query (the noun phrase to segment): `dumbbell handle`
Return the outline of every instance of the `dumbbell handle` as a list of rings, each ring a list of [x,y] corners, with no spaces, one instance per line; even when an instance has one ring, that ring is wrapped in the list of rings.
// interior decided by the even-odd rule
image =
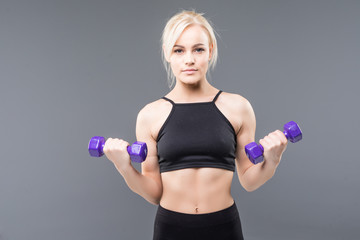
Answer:
[[[101,144],[99,150],[100,150],[100,154],[102,154],[99,156],[103,156],[104,154],[103,149],[105,145],[105,142]],[[132,145],[127,146],[127,151],[130,156],[131,156],[132,152],[133,154],[132,147],[134,144]]]
[[[288,132],[287,131],[283,131],[284,134],[287,139],[289,139]],[[260,144],[257,145],[260,147],[260,148],[263,154],[264,150],[264,149],[262,145]],[[257,144],[254,142],[253,142],[253,143]]]
[[[142,162],[146,159],[147,153],[147,147],[146,143],[137,141],[131,145],[127,147],[127,151],[130,156],[130,159],[134,162],[138,162],[138,163]],[[96,137],[91,138],[88,146],[89,154],[94,157],[100,157],[104,155],[103,149],[105,145],[105,140],[104,138],[99,136],[94,136]]]
[[[262,145],[260,144],[256,144],[255,142],[251,142],[253,143],[250,143],[245,146],[245,150],[246,154],[252,163],[256,164],[261,162],[264,160],[263,157],[264,149]],[[302,133],[300,128],[296,122],[292,121],[290,121],[284,125],[284,130],[283,132],[285,136],[289,141],[294,143],[300,141],[302,138]]]

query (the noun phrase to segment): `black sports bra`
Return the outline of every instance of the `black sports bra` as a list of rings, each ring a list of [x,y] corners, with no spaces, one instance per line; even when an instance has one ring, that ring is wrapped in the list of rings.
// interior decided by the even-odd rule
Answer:
[[[157,149],[160,168],[160,172],[164,172],[188,168],[196,168],[207,167],[218,168],[235,171],[236,134],[232,125],[217,107],[214,103],[222,91],[219,91],[211,102],[189,103],[175,103],[171,100],[165,97],[162,98],[169,101],[173,106],[169,115],[159,132],[157,140]]]

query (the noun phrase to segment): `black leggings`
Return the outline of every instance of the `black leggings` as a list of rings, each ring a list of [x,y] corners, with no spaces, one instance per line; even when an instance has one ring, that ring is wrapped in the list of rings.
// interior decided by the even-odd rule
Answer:
[[[232,240],[244,240],[243,236],[239,214],[235,202],[232,206],[223,210],[211,213],[203,214],[188,214],[171,211],[159,206],[155,220],[153,240],[203,240],[217,240],[221,239]]]

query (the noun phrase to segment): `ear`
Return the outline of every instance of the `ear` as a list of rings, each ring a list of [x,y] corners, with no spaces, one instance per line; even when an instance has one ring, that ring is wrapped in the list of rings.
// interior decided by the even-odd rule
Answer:
[[[165,59],[167,62],[170,62],[168,54],[165,50],[165,45],[163,45],[162,48]]]
[[[211,60],[213,52],[213,45],[212,43],[209,47],[209,62]]]

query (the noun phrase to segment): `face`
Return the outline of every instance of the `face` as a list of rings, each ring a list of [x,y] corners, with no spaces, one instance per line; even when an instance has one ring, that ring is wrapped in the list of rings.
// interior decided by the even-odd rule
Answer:
[[[182,83],[191,85],[198,84],[206,79],[206,73],[208,69],[208,64],[211,57],[211,49],[209,46],[209,41],[208,36],[205,29],[198,25],[191,25],[185,29],[176,42],[168,59],[170,63],[173,72],[177,80]]]

